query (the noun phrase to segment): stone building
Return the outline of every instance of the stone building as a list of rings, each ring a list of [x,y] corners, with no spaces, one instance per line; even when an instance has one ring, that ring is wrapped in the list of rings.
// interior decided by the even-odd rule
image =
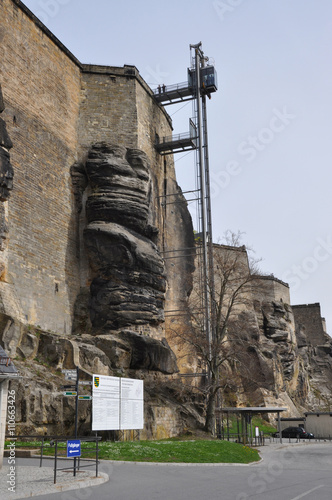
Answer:
[[[305,412],[305,427],[306,431],[312,433],[317,438],[321,438],[331,440],[332,434],[332,412]]]

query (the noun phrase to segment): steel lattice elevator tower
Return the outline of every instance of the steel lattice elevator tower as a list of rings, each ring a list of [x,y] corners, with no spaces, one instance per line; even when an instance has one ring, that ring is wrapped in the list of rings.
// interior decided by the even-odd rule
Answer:
[[[203,329],[209,345],[209,355],[211,359],[211,347],[214,336],[215,326],[214,301],[214,275],[211,201],[210,196],[210,186],[208,140],[206,97],[210,98],[212,93],[217,91],[217,74],[213,64],[209,64],[209,58],[204,56],[201,43],[190,45],[191,57],[191,66],[188,70],[188,78],[187,82],[168,86],[160,85],[154,91],[155,100],[165,106],[191,100],[194,104],[194,120],[190,119],[188,133],[174,135],[170,137],[158,138],[155,146],[158,152],[162,155],[172,154],[190,150],[196,150],[196,161],[198,216],[199,226],[198,231],[201,248],[199,253],[200,259],[200,283],[202,291]]]

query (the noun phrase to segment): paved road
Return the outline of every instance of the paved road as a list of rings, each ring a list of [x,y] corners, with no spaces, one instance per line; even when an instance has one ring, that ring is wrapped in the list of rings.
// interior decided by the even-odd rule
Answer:
[[[332,443],[320,444],[310,443],[298,445],[272,445],[261,448],[263,459],[261,463],[249,466],[231,465],[164,465],[111,463],[102,462],[101,470],[109,475],[110,481],[99,486],[48,495],[38,496],[36,500],[194,500],[312,500],[332,500]]]

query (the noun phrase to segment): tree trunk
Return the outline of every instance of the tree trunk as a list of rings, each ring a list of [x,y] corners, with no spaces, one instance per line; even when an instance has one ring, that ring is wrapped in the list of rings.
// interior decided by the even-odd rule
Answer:
[[[212,386],[208,399],[206,413],[205,424],[205,428],[204,426],[205,431],[210,433],[210,434],[214,436],[215,434],[215,420],[216,422],[215,414],[216,414],[215,410],[216,406],[215,399],[215,394],[216,394],[213,387]]]

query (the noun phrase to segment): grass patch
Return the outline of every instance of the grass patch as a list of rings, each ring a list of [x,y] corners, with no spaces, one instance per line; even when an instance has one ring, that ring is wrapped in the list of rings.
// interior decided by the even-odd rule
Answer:
[[[262,419],[262,418],[254,416],[252,420],[253,424],[253,427],[258,426],[260,431],[264,433],[265,434],[270,434],[277,431],[277,428],[271,424],[270,424]]]
[[[188,441],[152,441],[109,443],[101,443],[102,451],[100,455],[104,454],[104,458],[116,460],[143,462],[192,463],[249,463],[260,459],[257,450],[238,444],[225,441],[214,441],[208,440]],[[104,449],[103,445],[107,445]]]
[[[257,450],[239,444],[226,441],[208,440],[188,440],[184,441],[168,440],[162,440],[158,441],[120,442],[99,442],[99,459],[105,459],[123,461],[148,462],[179,463],[241,463],[246,464],[252,462],[258,461],[260,458]],[[82,457],[89,457],[93,458],[95,454],[87,450],[94,448],[94,443],[82,443],[82,448],[88,448],[82,452]],[[44,451],[46,455],[54,455],[54,448],[45,443]],[[66,443],[61,443],[61,449],[58,449],[59,455],[66,456],[66,451],[63,445]],[[34,443],[29,442],[29,447],[34,448],[39,447]],[[20,443],[18,441],[15,446],[20,447]],[[24,443],[25,447],[28,443]]]

